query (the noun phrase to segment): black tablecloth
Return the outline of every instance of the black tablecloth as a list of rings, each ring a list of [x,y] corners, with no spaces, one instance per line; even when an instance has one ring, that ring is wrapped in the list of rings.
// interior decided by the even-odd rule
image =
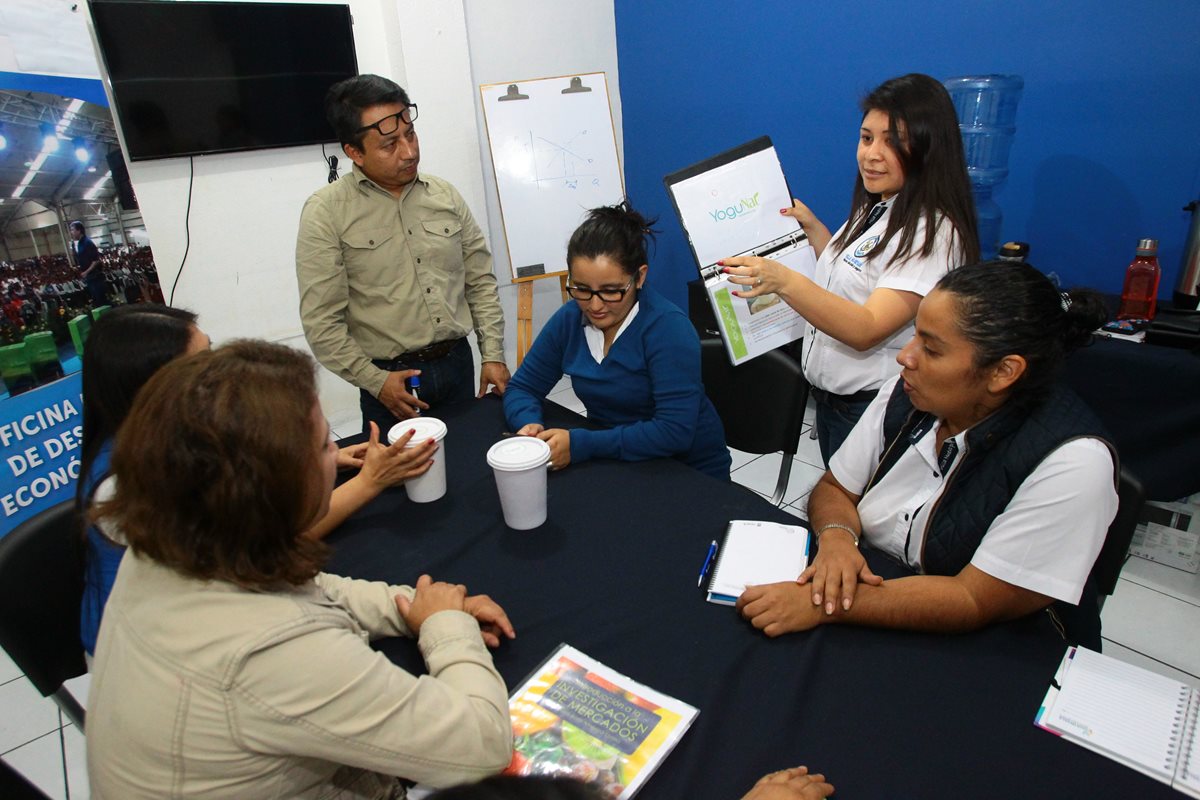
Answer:
[[[1066,380],[1092,408],[1107,427],[1121,459],[1145,485],[1148,499],[1169,501],[1200,491],[1200,355],[1187,350],[1099,338],[1091,345],[1077,351],[1068,358],[1065,373]]]
[[[430,504],[411,504],[402,489],[388,491],[331,536],[333,573],[411,584],[422,571],[491,596],[506,607],[518,634],[494,653],[497,667],[512,688],[564,641],[622,673],[701,709],[695,724],[638,797],[737,799],[765,772],[803,763],[825,772],[838,788],[837,798],[947,798],[1178,797],[1149,778],[1034,727],[1033,718],[1066,647],[1043,614],[967,636],[937,636],[833,626],[770,641],[741,620],[732,608],[706,603],[695,581],[710,540],[720,539],[729,519],[795,520],[746,489],[710,478],[673,461],[582,463],[549,475],[549,521],[539,529],[519,533],[503,525],[493,478],[483,455],[505,428],[499,400],[487,398],[439,411],[450,429],[443,448],[450,488],[445,498]],[[416,648],[409,640],[386,640],[377,644],[391,659],[414,671],[424,671]],[[571,413],[552,406],[551,421],[570,422]],[[872,555],[873,565],[886,575],[899,569]]]

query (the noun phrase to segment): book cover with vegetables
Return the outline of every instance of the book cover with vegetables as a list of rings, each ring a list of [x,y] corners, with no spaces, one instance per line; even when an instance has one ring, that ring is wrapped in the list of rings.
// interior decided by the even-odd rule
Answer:
[[[510,712],[514,735],[514,756],[506,774],[568,776],[596,785],[612,797],[621,800],[632,798],[687,730],[699,712],[694,707],[635,682],[565,644],[559,647],[510,698]]]

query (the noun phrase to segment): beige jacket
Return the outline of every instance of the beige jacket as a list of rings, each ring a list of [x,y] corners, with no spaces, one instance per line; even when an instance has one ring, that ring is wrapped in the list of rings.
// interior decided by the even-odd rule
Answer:
[[[368,647],[368,638],[410,634],[395,608],[394,596],[412,589],[321,574],[313,582],[288,592],[256,593],[227,583],[195,581],[130,552],[123,559],[101,626],[88,704],[87,757],[92,798],[130,800],[141,798],[352,798],[403,797],[392,775],[439,786],[476,779],[506,767],[512,748],[506,689],[481,638],[477,622],[465,613],[446,610],[426,619],[417,641],[430,675],[414,677]]]

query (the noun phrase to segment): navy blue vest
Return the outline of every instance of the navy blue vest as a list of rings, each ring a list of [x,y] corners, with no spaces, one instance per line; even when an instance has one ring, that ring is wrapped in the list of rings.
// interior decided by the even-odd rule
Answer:
[[[922,563],[926,574],[955,575],[968,565],[992,521],[1005,509],[1021,484],[1051,451],[1074,438],[1095,437],[1108,446],[1113,455],[1115,487],[1119,470],[1115,448],[1107,441],[1103,426],[1081,399],[1065,385],[1054,385],[1045,398],[1031,407],[1011,401],[967,431],[963,454],[930,517],[922,550]],[[884,420],[884,455],[863,494],[881,479],[919,436],[912,436],[913,430],[931,428],[931,414],[914,409],[898,381],[888,402]],[[1100,635],[1098,599],[1093,581],[1089,578],[1078,607],[1058,601],[1051,608],[1068,640],[1099,649]]]

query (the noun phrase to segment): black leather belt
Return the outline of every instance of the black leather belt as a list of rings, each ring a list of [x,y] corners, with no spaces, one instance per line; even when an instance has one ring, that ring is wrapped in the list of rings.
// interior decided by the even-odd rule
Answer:
[[[833,404],[839,402],[849,404],[864,402],[874,399],[878,392],[878,389],[863,390],[850,395],[838,395],[814,387],[809,388],[814,397],[820,401],[829,404]]]
[[[418,350],[403,353],[391,360],[398,362],[417,361],[432,361],[440,359],[448,355],[463,339],[458,339],[436,342]]]

